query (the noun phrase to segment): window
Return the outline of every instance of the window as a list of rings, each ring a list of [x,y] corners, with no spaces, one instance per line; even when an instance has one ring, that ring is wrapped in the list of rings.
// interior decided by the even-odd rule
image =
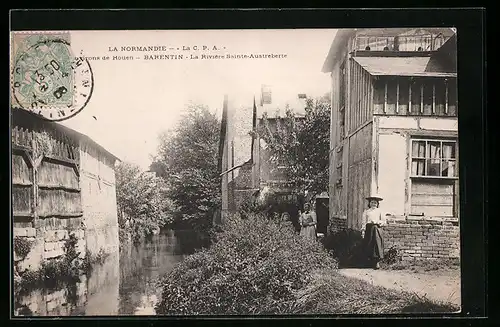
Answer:
[[[411,215],[418,215],[436,217],[457,217],[457,210],[458,196],[457,198],[458,184],[457,147],[456,141],[451,140],[419,139],[414,139],[411,143],[411,170],[410,174],[411,178]]]
[[[456,141],[430,140],[412,140],[412,150],[411,154],[412,158],[411,171],[411,176],[439,177],[444,178],[457,178],[456,153]]]

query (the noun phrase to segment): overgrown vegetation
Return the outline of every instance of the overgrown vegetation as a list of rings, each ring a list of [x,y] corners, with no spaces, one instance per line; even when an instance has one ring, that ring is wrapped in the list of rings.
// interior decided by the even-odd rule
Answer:
[[[164,279],[162,299],[156,310],[160,314],[249,314],[284,313],[289,312],[295,301],[294,292],[304,286],[310,280],[310,270],[314,267],[328,267],[336,265],[335,261],[323,250],[320,244],[303,239],[290,230],[286,232],[279,221],[275,222],[263,216],[253,215],[247,219],[232,217],[225,222],[222,230],[214,235],[215,241],[211,247],[188,257],[183,261]]]
[[[245,220],[237,216],[229,217],[215,234],[212,246],[189,256],[177,265],[161,282],[162,288],[161,300],[156,307],[157,314],[163,315],[228,314],[251,315],[255,314],[352,313],[376,313],[418,311],[421,307],[423,311],[448,312],[455,310],[452,306],[438,304],[412,295],[373,286],[364,282],[343,277],[336,272],[337,263],[321,244],[301,237],[279,222],[260,215],[250,214]]]
[[[32,241],[25,237],[21,237],[18,236],[14,237],[14,250],[15,254],[21,258],[25,258],[29,253],[31,250],[31,246],[32,248],[33,241]]]
[[[257,132],[266,143],[271,154],[270,159],[271,163],[285,167],[284,171],[287,181],[300,193],[307,191],[314,195],[327,190],[329,179],[328,171],[329,161],[329,149],[331,105],[329,95],[316,99],[308,98],[306,102],[305,117],[300,119],[295,115],[292,108],[288,108],[285,117],[275,117],[272,121],[265,113],[263,117],[263,124]]]
[[[381,265],[381,269],[392,270],[405,270],[422,273],[437,271],[441,271],[450,270],[455,271],[460,270],[460,261],[458,258],[454,259],[425,260],[420,260],[404,261],[400,259],[400,254],[398,254],[398,259],[393,261],[385,260]]]
[[[74,234],[70,233],[69,238],[65,240],[65,254],[61,257],[45,261],[39,269],[35,271],[31,270],[26,270],[19,274],[19,280],[15,280],[15,288],[17,292],[21,292],[41,286],[55,286],[76,280],[83,274],[90,274],[94,265],[101,263],[105,260],[106,254],[102,251],[96,254],[94,254],[87,250],[85,257],[80,259],[80,254],[77,250],[77,244],[78,240]]]
[[[120,241],[124,242],[130,234],[132,241],[139,241],[144,237],[152,234],[162,227],[172,223],[172,218],[173,204],[168,198],[166,184],[164,180],[153,175],[142,172],[138,166],[127,162],[124,162],[116,167],[116,180],[118,213],[119,233]]]
[[[220,121],[205,105],[189,104],[177,125],[173,130],[165,131],[159,135],[159,145],[157,154],[150,168],[154,172],[163,179],[166,184],[166,197],[172,204],[172,223],[169,227],[177,231],[182,230],[189,230],[197,234],[198,239],[202,240],[206,239],[207,233],[211,229],[215,210],[220,206],[220,178],[218,168],[218,151],[220,132]]]
[[[260,193],[258,197],[247,198],[243,201],[239,209],[239,215],[243,218],[258,214],[262,214],[269,218],[275,220],[280,219],[285,212],[289,214],[289,224],[291,223],[293,228],[298,232],[300,231],[300,226],[298,221],[299,209],[304,201],[303,197],[298,196],[297,201],[290,199],[286,199],[276,195],[276,191],[270,190],[264,194]]]

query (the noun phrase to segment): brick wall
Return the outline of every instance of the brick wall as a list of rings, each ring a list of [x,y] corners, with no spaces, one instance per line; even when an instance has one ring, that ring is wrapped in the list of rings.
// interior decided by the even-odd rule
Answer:
[[[403,260],[417,260],[421,259],[432,260],[452,259],[460,257],[460,252],[459,227],[457,223],[437,219],[405,220],[388,219],[388,224],[383,229],[384,241],[386,250],[393,246],[401,250]]]

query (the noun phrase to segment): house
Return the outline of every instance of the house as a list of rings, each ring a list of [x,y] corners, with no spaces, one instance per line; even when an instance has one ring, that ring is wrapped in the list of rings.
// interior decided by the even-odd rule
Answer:
[[[12,124],[12,214],[13,236],[28,239],[32,244],[31,250],[24,259],[15,255],[15,260],[19,269],[24,270],[28,269],[35,270],[45,261],[61,257],[65,254],[64,242],[73,233],[78,240],[77,250],[82,258],[89,250],[92,254],[105,253],[116,253],[118,249],[118,225],[114,166],[118,159],[112,154],[87,136],[55,122],[48,121],[26,110],[11,108]]]
[[[458,257],[458,216],[459,210],[457,105],[456,34],[452,28],[405,29],[345,29],[337,32],[321,71],[331,74],[332,104],[330,147],[329,215],[332,232],[346,228],[361,229],[361,215],[367,204],[365,198],[372,192],[382,194],[381,209],[386,212],[391,224],[387,225],[388,244],[402,247],[406,259],[421,257],[431,258]],[[445,243],[432,242],[442,236]],[[411,231],[418,231],[415,237],[411,236]],[[431,225],[438,225],[442,227],[431,229]]]
[[[273,191],[288,200],[293,200],[293,191],[288,185],[281,166],[271,163],[270,154],[261,138],[251,132],[257,130],[259,125],[263,125],[263,119],[257,117],[265,112],[269,113],[267,128],[274,130],[285,112],[276,112],[276,107],[271,106],[271,95],[269,87],[263,86],[260,101],[252,100],[240,103],[226,95],[224,99],[222,116],[219,155],[219,168],[222,180],[222,195],[221,218],[225,217],[228,213],[236,212],[246,200],[262,196],[269,191]],[[299,108],[305,104],[299,99],[291,106]],[[278,116],[272,116],[275,111]],[[297,119],[301,119],[300,113]]]

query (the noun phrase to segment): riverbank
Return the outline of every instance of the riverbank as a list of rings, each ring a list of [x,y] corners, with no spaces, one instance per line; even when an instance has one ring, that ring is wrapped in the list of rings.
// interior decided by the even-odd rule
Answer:
[[[16,316],[84,316],[107,315],[146,315],[154,314],[154,306],[159,296],[158,282],[162,276],[170,271],[185,256],[180,252],[178,242],[172,233],[166,232],[137,244],[127,243],[121,245],[120,252],[114,253],[109,256],[101,263],[93,264],[91,272],[67,282],[56,285],[43,284],[17,293],[14,298],[14,310]]]
[[[64,246],[65,248],[64,255],[43,262],[40,268],[36,270],[26,269],[20,271],[19,266],[20,260],[14,262],[14,293],[26,292],[28,290],[42,287],[44,285],[49,285],[55,289],[61,285],[71,284],[77,281],[81,276],[90,274],[93,266],[101,264],[109,254],[102,251],[95,254],[87,250],[83,258],[77,250],[77,244],[78,240],[74,234],[71,234],[69,238],[65,242]],[[24,240],[19,238],[14,238],[14,248],[16,256],[23,258],[18,249]]]

